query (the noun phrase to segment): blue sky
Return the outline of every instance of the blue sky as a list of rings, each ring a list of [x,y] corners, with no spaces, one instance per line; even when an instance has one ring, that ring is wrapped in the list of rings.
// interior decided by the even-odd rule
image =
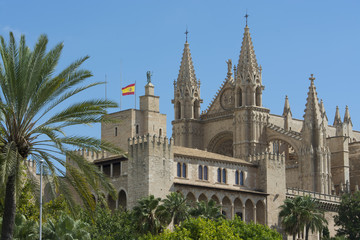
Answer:
[[[360,130],[359,94],[360,78],[358,72],[360,61],[360,1],[242,1],[238,0],[218,1],[97,1],[46,1],[42,0],[26,1],[8,1],[0,0],[0,35],[8,37],[8,31],[13,31],[16,35],[25,34],[29,45],[33,46],[39,35],[44,33],[48,35],[50,47],[61,41],[65,46],[59,67],[60,69],[81,56],[91,55],[84,67],[92,71],[94,75],[89,81],[104,81],[106,73],[108,81],[108,98],[120,102],[121,78],[123,86],[137,81],[137,96],[143,95],[146,82],[146,71],[152,71],[156,94],[160,96],[160,111],[167,114],[168,122],[167,131],[171,135],[171,120],[173,120],[173,107],[171,103],[173,96],[173,81],[177,78],[185,37],[184,33],[187,25],[189,30],[189,41],[197,78],[201,79],[201,97],[205,100],[200,109],[205,110],[226,76],[227,66],[225,61],[230,58],[237,64],[245,23],[244,15],[247,9],[249,16],[249,25],[258,61],[262,65],[264,90],[263,105],[268,108],[275,114],[282,114],[285,96],[288,95],[293,117],[302,119],[308,88],[310,83],[308,79],[311,73],[315,74],[318,97],[323,99],[330,125],[332,124],[337,104],[343,117],[346,104],[349,108],[355,130]],[[106,87],[100,86],[72,100],[77,101],[86,98],[104,98]],[[83,134],[100,137],[100,126],[72,129],[70,133]],[[134,108],[134,96],[122,97],[122,109]]]

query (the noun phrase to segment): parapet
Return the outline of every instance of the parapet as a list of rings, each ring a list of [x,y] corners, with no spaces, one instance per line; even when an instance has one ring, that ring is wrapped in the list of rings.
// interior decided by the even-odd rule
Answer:
[[[168,139],[167,137],[157,136],[156,134],[152,135],[148,133],[147,135],[139,136],[131,138],[128,139],[128,145],[130,146],[134,146],[134,145],[150,143],[155,144],[155,143],[160,144],[167,145],[170,147],[173,143],[174,142],[173,138]]]
[[[84,149],[79,149],[74,151],[72,151],[82,156],[89,161],[92,162],[96,160],[98,160],[115,156],[117,155],[113,154],[112,154],[108,152],[103,150],[100,152],[91,151]]]
[[[268,152],[264,152],[257,154],[253,155],[249,155],[248,160],[252,163],[259,164],[259,165],[265,162],[271,162],[280,164],[284,164],[285,162],[285,156],[282,154],[275,154]]]

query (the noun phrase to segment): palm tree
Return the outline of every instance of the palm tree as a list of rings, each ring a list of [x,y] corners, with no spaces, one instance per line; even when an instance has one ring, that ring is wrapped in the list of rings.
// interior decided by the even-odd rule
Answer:
[[[161,224],[159,219],[157,218],[155,213],[158,207],[161,200],[161,198],[155,198],[154,195],[149,195],[151,196],[145,197],[140,199],[137,204],[133,209],[133,218],[138,228],[141,233],[145,233],[149,232],[152,234],[156,234],[160,231],[161,227]]]
[[[279,218],[280,218],[285,232],[293,236],[293,240],[297,239],[296,238],[296,235],[300,233],[301,228],[300,221],[300,215],[301,207],[300,209],[302,199],[301,197],[297,197],[293,199],[285,199],[284,204],[280,206]]]
[[[90,227],[87,223],[83,222],[80,220],[75,220],[73,219],[69,216],[65,214],[62,214],[56,222],[51,221],[53,220],[48,220],[48,221],[44,227],[44,239],[52,240],[55,239],[63,240],[70,239],[85,240],[89,240],[91,239],[89,231],[89,227]]]
[[[25,37],[21,37],[18,45],[10,32],[9,44],[5,42],[4,38],[0,36],[0,52],[1,56],[0,67],[0,184],[5,186],[4,215],[1,236],[2,240],[12,239],[14,226],[16,203],[16,190],[20,183],[21,171],[25,161],[31,158],[38,163],[42,158],[47,172],[46,176],[55,194],[60,190],[64,191],[68,204],[73,203],[70,196],[71,189],[77,190],[86,208],[96,207],[89,190],[97,190],[101,186],[108,191],[113,191],[112,186],[98,169],[81,156],[71,151],[76,147],[98,152],[104,150],[119,154],[123,153],[111,145],[90,137],[66,136],[65,131],[67,127],[87,124],[98,123],[105,120],[106,108],[117,107],[115,103],[105,100],[85,100],[71,105],[66,101],[73,96],[100,83],[95,83],[79,86],[92,75],[89,71],[78,69],[88,57],[81,58],[68,66],[57,74],[55,72],[63,47],[62,42],[47,52],[46,47],[49,39],[44,35],[40,36],[33,50],[26,46]],[[33,184],[38,183],[29,170],[27,175]],[[68,155],[71,159],[73,164],[69,164],[61,156]],[[66,176],[65,181],[60,181],[59,174]]]
[[[304,211],[302,211],[304,216],[300,216],[305,226],[305,239],[308,240],[309,231],[310,229],[312,233],[315,231],[322,232],[322,231],[327,224],[327,221],[324,216],[324,211],[320,209],[319,202],[315,199],[314,199],[309,196],[305,196],[304,198],[303,196],[303,207]]]
[[[285,232],[292,235],[294,240],[296,238],[296,234],[300,234],[305,229],[305,239],[308,240],[309,230],[313,231],[311,232],[317,231],[321,232],[327,222],[324,216],[324,212],[320,208],[318,201],[314,199],[309,196],[298,196],[292,199],[286,199],[283,205],[280,206],[281,212],[280,210],[279,216]]]
[[[157,208],[156,213],[156,214],[162,222],[163,222],[167,225],[169,225],[169,223],[172,227],[174,224],[177,225],[181,222],[188,218],[189,214],[189,206],[187,202],[186,198],[184,198],[182,194],[177,192],[173,192],[168,195],[167,195],[165,199],[162,200],[162,204]]]
[[[211,200],[207,202],[205,201],[196,202],[196,206],[195,207],[191,209],[190,214],[191,216],[196,217],[200,217],[214,220],[219,218],[223,216],[220,211],[220,207],[216,205],[218,204],[212,199]]]

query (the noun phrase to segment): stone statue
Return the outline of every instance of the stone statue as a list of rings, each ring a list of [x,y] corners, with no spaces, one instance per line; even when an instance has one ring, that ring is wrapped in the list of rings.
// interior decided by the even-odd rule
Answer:
[[[232,69],[232,60],[230,59],[229,58],[227,62],[226,60],[226,62],[228,66],[228,73],[230,73]]]
[[[147,82],[148,84],[151,83],[151,79],[152,73],[149,71],[148,70],[146,74],[147,76]]]

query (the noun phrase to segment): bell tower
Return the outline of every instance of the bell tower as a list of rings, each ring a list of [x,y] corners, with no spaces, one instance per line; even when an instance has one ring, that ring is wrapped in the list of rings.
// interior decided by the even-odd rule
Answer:
[[[173,137],[176,146],[180,146],[198,148],[202,148],[200,138],[201,134],[202,134],[200,121],[200,105],[203,101],[200,97],[200,81],[196,77],[188,41],[187,40],[188,31],[186,29],[186,41],[184,45],[184,49],[177,81],[174,81],[174,99],[171,101],[174,105],[174,121],[172,122],[173,126]]]
[[[265,88],[262,84],[262,68],[258,65],[251,37],[249,28],[246,23],[237,69],[235,87],[235,118],[234,123],[235,127],[234,150],[234,156],[245,159],[250,155],[256,154],[265,151],[266,147],[266,126],[269,116],[269,109],[263,108],[262,105],[262,92]],[[245,15],[247,20],[248,15]]]

